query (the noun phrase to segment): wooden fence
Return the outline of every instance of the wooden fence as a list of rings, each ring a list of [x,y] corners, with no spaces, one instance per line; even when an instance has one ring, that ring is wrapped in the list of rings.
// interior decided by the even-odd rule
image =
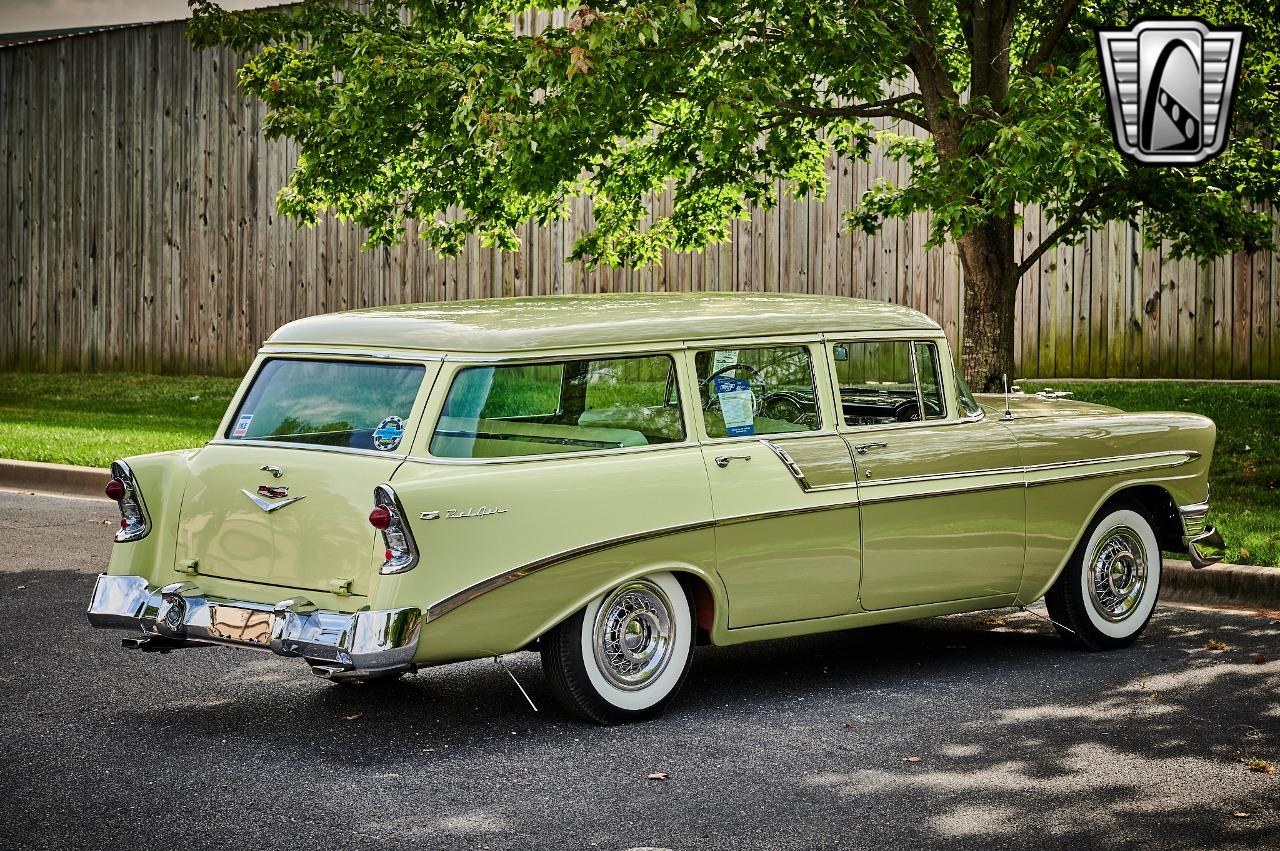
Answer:
[[[297,154],[292,145],[262,139],[260,105],[242,97],[235,84],[236,56],[224,51],[193,51],[183,37],[183,23],[131,28],[0,49],[0,177],[0,369],[240,373],[272,329],[297,317],[370,305],[526,294],[652,290],[731,290],[815,292],[882,299],[919,307],[941,323],[954,343],[962,333],[962,279],[951,247],[925,251],[926,216],[891,224],[876,236],[851,235],[841,229],[841,216],[875,179],[901,177],[894,162],[829,160],[830,189],[824,203],[783,201],[777,209],[734,224],[731,242],[699,254],[671,255],[655,269],[592,269],[562,260],[592,215],[589,199],[575,203],[573,219],[545,228],[525,228],[523,250],[507,255],[470,244],[458,259],[442,259],[411,238],[399,247],[362,253],[357,230],[331,220],[302,231],[275,214],[274,198]],[[1123,224],[1094,234],[1082,244],[1048,253],[1022,281],[1018,306],[1018,373],[1028,377],[1104,376],[1280,378],[1280,256],[1234,256],[1203,266],[1142,250],[1140,234]],[[1029,210],[1018,244],[1029,251],[1048,224]]]

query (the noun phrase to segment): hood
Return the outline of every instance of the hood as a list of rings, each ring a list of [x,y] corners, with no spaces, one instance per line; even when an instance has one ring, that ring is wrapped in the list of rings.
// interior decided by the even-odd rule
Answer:
[[[1057,416],[1072,416],[1123,413],[1118,408],[1076,400],[1072,398],[1047,398],[1041,395],[1016,392],[1009,395],[1009,406],[1015,417],[1026,418]],[[989,416],[999,417],[1003,414],[1005,403],[1003,394],[976,394],[975,398],[983,407]]]

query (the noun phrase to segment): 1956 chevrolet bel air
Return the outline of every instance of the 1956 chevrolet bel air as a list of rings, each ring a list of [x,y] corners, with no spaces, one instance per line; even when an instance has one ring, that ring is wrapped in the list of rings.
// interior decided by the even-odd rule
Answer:
[[[123,516],[107,572],[98,578],[88,613],[93,626],[130,629],[126,645],[155,652],[220,643],[303,658],[317,674],[337,680],[391,677],[426,666],[528,650],[538,650],[552,690],[573,715],[603,724],[653,715],[671,700],[686,677],[695,644],[728,644],[1030,603],[1043,597],[1062,636],[1089,651],[1125,647],[1143,632],[1158,598],[1163,550],[1186,551],[1198,567],[1215,560],[1197,545],[1222,541],[1206,520],[1213,422],[1184,412],[1132,414],[1045,394],[976,400],[959,378],[940,327],[920,312],[879,302],[800,295],[699,293],[521,298],[362,310],[293,321],[267,340],[213,439],[201,448],[118,460],[107,488]]]

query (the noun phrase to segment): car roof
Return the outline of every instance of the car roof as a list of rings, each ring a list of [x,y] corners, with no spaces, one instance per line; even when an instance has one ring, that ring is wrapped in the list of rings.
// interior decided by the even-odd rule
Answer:
[[[802,294],[705,292],[701,293],[630,293],[503,298],[367,308],[300,319],[282,326],[267,340],[270,345],[332,345],[453,352],[515,352],[608,345],[629,345],[706,339],[737,338],[852,331],[941,330],[931,318],[910,308],[872,300]]]

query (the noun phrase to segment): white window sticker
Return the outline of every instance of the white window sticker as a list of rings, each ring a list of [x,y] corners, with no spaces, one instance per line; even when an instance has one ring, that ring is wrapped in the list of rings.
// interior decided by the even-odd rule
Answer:
[[[232,437],[246,437],[253,418],[253,414],[242,414],[238,419],[232,431]]]
[[[725,368],[738,363],[739,350],[718,350],[714,352],[711,370],[712,375]]]

